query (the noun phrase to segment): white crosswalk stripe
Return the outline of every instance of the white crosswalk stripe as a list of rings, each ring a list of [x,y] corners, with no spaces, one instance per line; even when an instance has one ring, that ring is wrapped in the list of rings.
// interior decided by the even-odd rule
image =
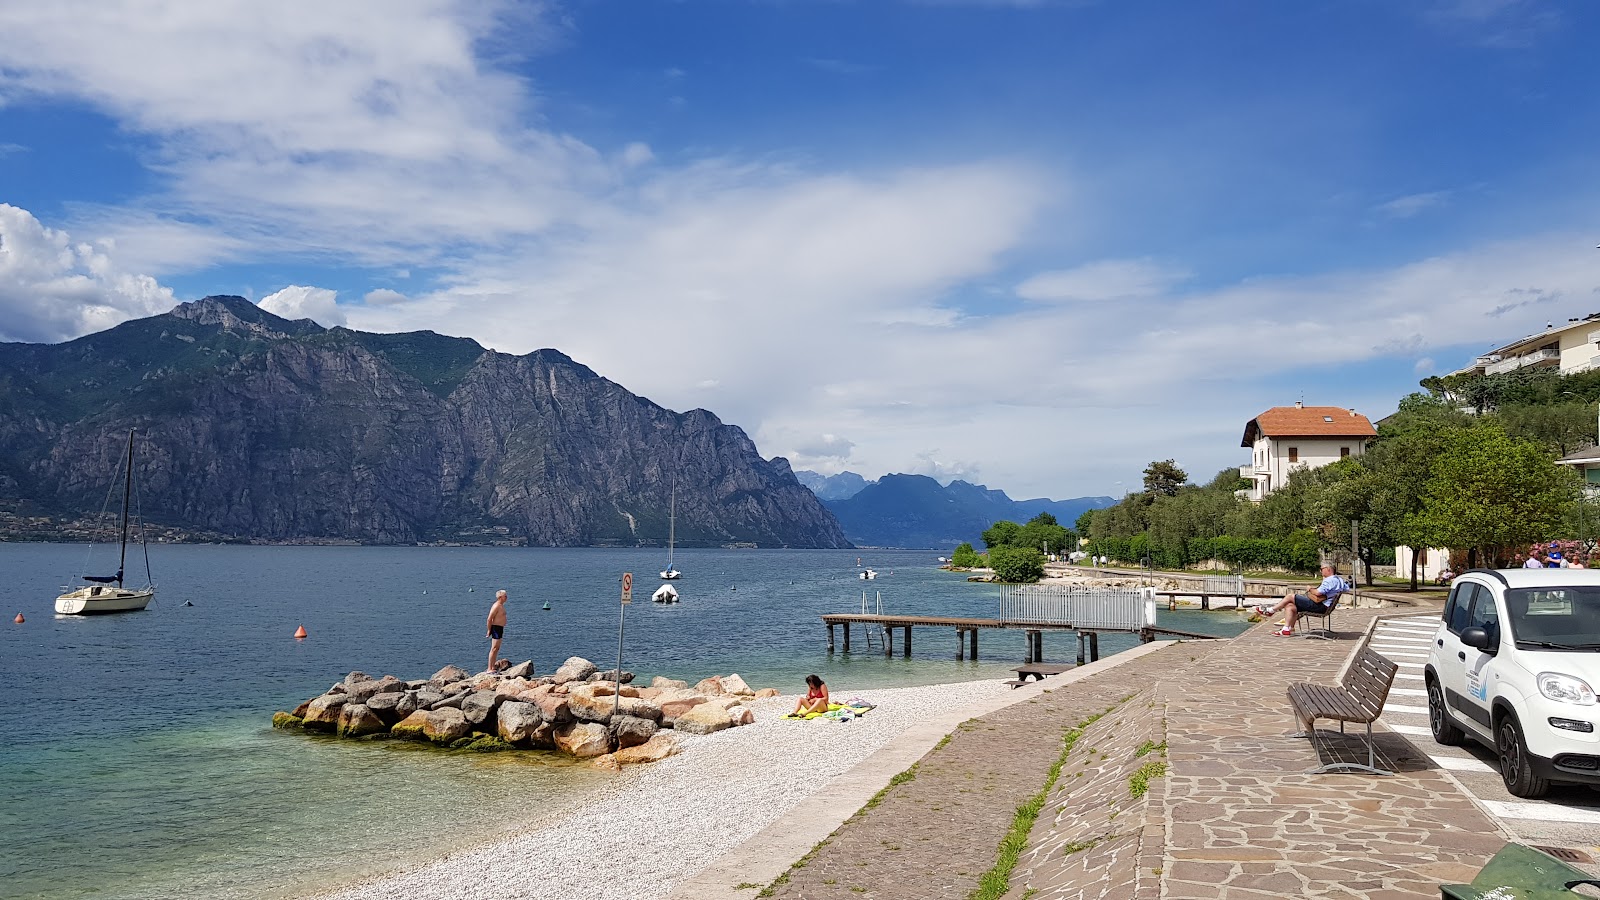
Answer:
[[[1567,806],[1551,803],[1486,801],[1480,801],[1495,815],[1503,818],[1600,825],[1600,809]]]
[[[1392,695],[1415,696],[1426,696],[1426,691],[1422,689],[1398,688],[1391,688],[1389,693]]]
[[[1387,727],[1392,731],[1400,734],[1418,736],[1424,736],[1431,737],[1431,732],[1428,727],[1420,726],[1415,726],[1386,723]]]
[[[1396,679],[1406,679],[1408,680],[1423,681],[1425,676],[1405,673],[1401,672],[1396,675]]]
[[[1498,769],[1475,758],[1430,755],[1431,759],[1442,768],[1452,771],[1486,774],[1498,774]]]
[[[1426,714],[1428,711],[1425,706],[1416,706],[1392,704],[1386,704],[1383,708],[1383,714],[1388,715],[1392,713],[1401,714]]]
[[[1382,655],[1396,660],[1401,659],[1428,659],[1428,653],[1409,652],[1390,650],[1386,650],[1382,648],[1374,647],[1374,649],[1378,650]]]
[[[1426,667],[1421,663],[1394,660],[1399,667],[1404,668],[1422,669]]]

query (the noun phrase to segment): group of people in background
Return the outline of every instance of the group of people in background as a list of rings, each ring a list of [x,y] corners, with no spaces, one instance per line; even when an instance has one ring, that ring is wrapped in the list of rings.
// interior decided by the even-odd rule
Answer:
[[[1545,568],[1568,568],[1583,569],[1593,562],[1583,546],[1575,542],[1564,542],[1552,541],[1547,546],[1535,545],[1530,548],[1525,558],[1519,557],[1519,567],[1530,569]]]

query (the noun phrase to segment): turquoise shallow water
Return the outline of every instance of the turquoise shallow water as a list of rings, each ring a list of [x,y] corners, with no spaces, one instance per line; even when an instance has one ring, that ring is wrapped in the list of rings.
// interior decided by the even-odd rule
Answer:
[[[750,684],[798,692],[805,673],[818,672],[836,692],[1006,676],[1023,655],[1022,634],[984,633],[980,662],[954,660],[955,635],[947,629],[918,630],[911,660],[869,652],[828,655],[820,613],[856,611],[864,589],[882,594],[885,610],[911,614],[994,616],[998,590],[937,569],[931,552],[679,551],[683,603],[665,607],[647,602],[663,560],[659,551],[456,548],[158,547],[151,550],[161,592],[144,613],[88,618],[56,617],[51,600],[83,561],[83,546],[0,543],[0,683],[7,686],[9,712],[0,759],[0,894],[10,897],[282,897],[375,873],[533,822],[554,804],[584,797],[604,776],[544,754],[449,754],[398,744],[357,744],[271,731],[269,716],[323,690],[350,669],[423,678],[447,662],[478,671],[485,663],[484,615],[497,587],[511,592],[505,655],[549,671],[569,655],[584,655],[607,669],[617,658],[619,574],[634,571],[638,601],[627,607],[623,668],[687,679],[738,671]],[[1239,630],[1235,614],[1167,613],[1171,627],[1228,634]],[[1068,636],[1046,636],[1046,659],[1070,661],[1074,646]],[[854,575],[858,555],[882,574],[865,583]],[[1106,638],[1103,654],[1132,646],[1133,638]],[[303,623],[311,638],[297,643],[290,634]]]

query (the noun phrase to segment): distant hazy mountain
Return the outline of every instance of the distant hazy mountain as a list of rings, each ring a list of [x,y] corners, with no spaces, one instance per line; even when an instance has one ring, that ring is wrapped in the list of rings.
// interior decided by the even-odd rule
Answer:
[[[1015,502],[1002,491],[957,480],[946,487],[928,476],[893,474],[867,484],[845,500],[821,499],[838,519],[846,535],[855,544],[865,546],[946,549],[968,541],[981,546],[981,533],[999,519],[1023,522],[1046,510],[1069,528],[1084,510],[1111,506],[1115,501],[1110,496],[1086,497],[1059,501],[1041,498]],[[804,485],[809,483],[804,473],[796,473]]]
[[[487,350],[473,341],[430,333],[373,334],[278,318],[241,297],[212,297],[55,346],[0,342],[0,503],[21,503],[67,517],[98,510],[132,427],[139,430],[137,465],[143,511],[157,524],[244,538],[273,540],[340,539],[372,543],[491,541],[555,546],[664,544],[676,485],[676,539],[680,547],[735,543],[816,548],[848,547],[838,525],[814,495],[796,482],[785,459],[764,460],[744,432],[702,409],[679,413],[657,406],[551,348],[516,357]]]
[[[871,483],[858,474],[847,471],[831,476],[825,476],[809,470],[799,470],[794,473],[801,484],[808,488],[822,501],[849,499]]]

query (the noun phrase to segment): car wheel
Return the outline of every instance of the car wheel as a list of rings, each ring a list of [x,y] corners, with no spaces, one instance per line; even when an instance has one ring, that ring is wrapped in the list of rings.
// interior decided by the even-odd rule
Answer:
[[[1549,788],[1549,781],[1534,772],[1527,755],[1523,733],[1514,715],[1508,713],[1501,720],[1496,729],[1496,748],[1500,763],[1503,782],[1508,791],[1515,796],[1530,799],[1537,799],[1547,795]]]
[[[1436,743],[1446,746],[1459,746],[1464,738],[1464,732],[1452,722],[1446,710],[1438,680],[1430,677],[1427,684],[1428,712],[1431,732]]]

